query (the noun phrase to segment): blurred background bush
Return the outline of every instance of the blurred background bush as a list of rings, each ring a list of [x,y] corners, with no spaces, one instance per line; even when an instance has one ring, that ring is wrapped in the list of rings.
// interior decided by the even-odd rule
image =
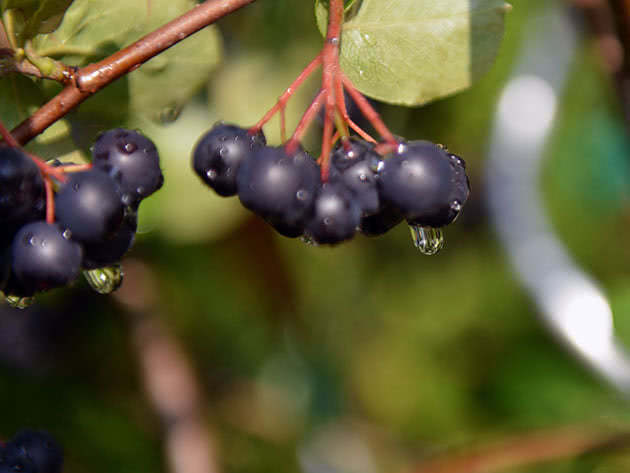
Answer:
[[[241,207],[236,198],[220,199],[203,186],[190,169],[190,152],[197,138],[218,119],[245,125],[255,123],[321,45],[310,1],[262,0],[219,22],[224,44],[223,59],[206,86],[172,123],[152,123],[132,115],[124,125],[137,127],[154,139],[162,155],[166,186],[143,205],[138,239],[125,264],[129,271],[121,295],[112,298],[93,293],[85,283],[38,298],[38,305],[23,311],[0,306],[0,436],[8,438],[21,427],[47,428],[65,447],[67,473],[129,473],[169,471],[163,444],[172,420],[156,411],[139,342],[139,320],[153,319],[187,359],[199,383],[202,409],[194,414],[211,433],[212,456],[222,472],[278,472],[367,473],[405,471],[627,472],[630,468],[630,450],[596,446],[625,446],[623,433],[630,430],[629,403],[556,342],[538,320],[538,310],[517,279],[491,225],[485,203],[484,172],[497,100],[524,44],[532,40],[523,25],[557,0],[514,0],[499,58],[491,72],[467,92],[416,109],[379,105],[383,117],[397,135],[444,143],[467,161],[473,192],[461,218],[446,231],[447,246],[437,257],[424,256],[414,248],[405,225],[376,240],[360,237],[334,248],[316,248],[279,236]],[[578,31],[580,40],[541,166],[540,189],[552,226],[580,266],[600,283],[612,306],[617,335],[630,346],[630,279],[629,146],[620,98],[586,20]],[[317,80],[309,82],[288,108],[288,124],[294,124],[317,90]],[[434,456],[454,461],[471,448],[477,454],[461,464],[448,463],[442,470],[421,469]],[[279,143],[277,121],[265,129],[270,142]],[[110,127],[105,118],[93,115],[89,127]],[[169,369],[167,356],[155,369]],[[620,441],[607,445],[607,434]],[[553,62],[554,46],[545,51]],[[307,143],[318,141],[316,129]]]

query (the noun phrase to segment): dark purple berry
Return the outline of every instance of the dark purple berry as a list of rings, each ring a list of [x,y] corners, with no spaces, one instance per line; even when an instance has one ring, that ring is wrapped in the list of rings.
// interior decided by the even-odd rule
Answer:
[[[104,170],[119,180],[124,205],[137,206],[140,201],[159,189],[163,184],[163,177],[159,163],[159,154],[153,142],[149,139],[136,131],[118,128],[102,133],[95,142],[92,152],[94,166]]]
[[[304,223],[311,212],[315,194],[320,181],[320,170],[313,158],[304,151],[300,150],[291,156],[287,155],[283,147],[263,147],[253,151],[251,157],[241,164],[237,177],[237,185],[239,198],[244,206],[265,219],[281,233],[288,236],[297,236],[301,234]]]
[[[375,173],[376,166],[381,158],[373,149],[372,145],[364,141],[355,139],[348,142],[348,149],[342,145],[334,151],[331,157],[330,170],[330,181],[340,180],[350,190],[354,193],[363,215],[370,215],[379,211],[380,202]]]
[[[396,154],[384,160],[383,166],[378,175],[378,180],[380,195],[385,202],[400,210],[409,223],[422,226],[439,227],[449,224],[456,218],[468,198],[469,188],[461,158],[452,155],[433,143],[425,141],[416,141],[402,144]]]
[[[45,471],[40,472],[34,462],[25,453],[21,448],[11,442],[7,442],[0,450],[0,473],[48,473]]]
[[[97,168],[88,171],[72,173],[67,181],[58,192],[55,201],[56,219],[61,228],[70,230],[72,239],[84,243],[96,243],[112,237],[119,228],[122,222],[124,210],[118,185],[110,175]]]
[[[41,218],[45,203],[45,196],[44,183],[37,165],[25,153],[18,149],[4,146],[0,146],[0,222],[17,222],[24,223]]]
[[[130,248],[133,243],[137,227],[137,218],[135,213],[128,213],[124,218],[122,224],[118,230],[111,238],[95,243],[84,244],[84,249],[83,268],[88,269],[92,269],[105,267],[120,261]]]
[[[383,205],[377,213],[362,217],[359,227],[362,234],[369,237],[379,236],[384,234],[404,220],[402,214],[395,208],[389,205]]]
[[[212,129],[202,136],[197,144],[193,153],[193,168],[200,178],[218,194],[222,196],[231,196],[237,193],[236,177],[240,164],[251,155],[253,150],[265,146],[266,140],[262,131],[256,134],[249,134],[246,129],[231,124],[218,123]]]
[[[35,466],[38,473],[61,473],[63,464],[63,455],[62,448],[51,435],[46,432],[29,430],[22,430],[16,434],[10,443],[17,448],[32,461]]]
[[[328,182],[321,185],[315,199],[313,214],[306,226],[306,232],[316,243],[325,244],[335,244],[352,238],[360,222],[361,210],[352,192],[347,189],[341,182]]]
[[[15,236],[12,246],[12,271],[20,285],[26,290],[41,291],[57,287],[61,287],[69,284],[78,276],[82,259],[83,251],[80,245],[66,237],[57,225],[40,221],[25,225]]]

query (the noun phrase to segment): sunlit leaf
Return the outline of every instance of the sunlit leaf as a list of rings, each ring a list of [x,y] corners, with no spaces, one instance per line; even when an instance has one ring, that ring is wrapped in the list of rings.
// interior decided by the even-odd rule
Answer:
[[[53,32],[59,25],[63,18],[64,14],[71,4],[73,0],[3,0],[0,4],[2,12],[9,10],[17,10],[20,14],[22,25],[20,25],[20,41],[22,42],[33,37],[38,34]]]
[[[502,0],[363,0],[357,13],[343,25],[341,52],[341,66],[348,76],[363,93],[386,102],[407,105],[418,105],[465,89],[486,72],[496,57],[504,31],[504,15],[511,7]],[[327,10],[323,0],[316,0],[316,15],[319,28],[324,33],[327,23]]]

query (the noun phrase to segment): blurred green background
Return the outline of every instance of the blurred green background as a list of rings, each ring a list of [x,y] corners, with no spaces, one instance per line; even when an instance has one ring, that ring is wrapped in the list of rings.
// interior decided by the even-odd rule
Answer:
[[[541,327],[535,306],[517,282],[489,223],[484,205],[484,163],[495,103],[524,41],[523,22],[550,4],[549,0],[514,0],[498,62],[488,75],[468,91],[417,109],[380,105],[381,114],[396,134],[444,143],[467,161],[473,192],[461,218],[446,231],[447,247],[436,257],[423,256],[413,246],[405,225],[376,240],[360,236],[340,246],[315,248],[279,236],[241,207],[236,198],[222,200],[202,185],[190,168],[190,152],[197,138],[218,119],[249,126],[259,119],[322,44],[310,3],[303,0],[262,0],[220,21],[224,58],[203,89],[173,123],[157,123],[132,115],[122,125],[139,128],[157,143],[163,162],[165,187],[141,206],[140,234],[129,257],[143,262],[154,278],[156,305],[150,310],[183,345],[202,386],[208,426],[213,434],[223,472],[304,472],[299,460],[313,455],[328,459],[332,471],[355,473],[404,471],[428,457],[544,430],[574,426],[589,431],[630,429],[630,405],[571,356]],[[35,308],[22,312],[2,307],[0,326],[0,437],[9,438],[21,427],[43,428],[54,434],[65,447],[67,473],[130,473],[167,471],[161,440],[161,426],[144,393],[124,307],[111,297],[96,295],[84,283],[40,297]],[[578,263],[600,283],[612,304],[617,334],[630,346],[630,280],[629,145],[617,97],[592,41],[585,35],[573,66],[542,169],[541,190],[554,227]],[[630,453],[622,449],[503,470],[530,472],[628,472]],[[318,82],[310,81],[289,107],[287,118],[293,127],[315,92]],[[73,117],[75,126],[112,127],[105,117]],[[275,120],[265,129],[270,142],[278,143],[279,137]]]

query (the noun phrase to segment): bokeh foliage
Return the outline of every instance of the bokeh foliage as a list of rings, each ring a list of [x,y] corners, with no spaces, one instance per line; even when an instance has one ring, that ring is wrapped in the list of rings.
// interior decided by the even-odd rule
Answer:
[[[321,44],[310,1],[261,0],[219,22],[224,58],[174,123],[159,122],[140,105],[112,111],[97,96],[68,119],[68,136],[86,150],[96,131],[113,125],[138,127],[154,139],[162,154],[166,185],[142,206],[140,234],[131,255],[152,267],[159,289],[160,309],[156,314],[184,344],[205,389],[208,420],[219,444],[220,458],[226,472],[300,472],[299,460],[318,445],[340,445],[348,460],[359,459],[370,466],[357,470],[337,458],[341,471],[397,471],[431,454],[464,445],[479,444],[536,429],[574,425],[627,429],[630,422],[628,404],[575,360],[540,326],[535,307],[514,277],[488,221],[484,205],[484,161],[494,105],[523,41],[520,28],[525,20],[550,3],[546,0],[515,0],[495,67],[474,87],[461,94],[415,109],[380,104],[380,111],[396,134],[444,143],[467,160],[474,193],[461,219],[447,231],[447,248],[437,257],[424,257],[414,249],[404,226],[379,239],[359,238],[335,248],[314,248],[280,237],[241,208],[235,199],[220,199],[202,186],[189,168],[190,151],[199,135],[218,119],[254,124]],[[43,427],[57,436],[67,450],[67,473],[165,472],[160,442],[160,427],[142,392],[123,308],[108,297],[95,295],[82,284],[41,298],[39,308],[23,313],[1,308],[0,436],[9,437],[21,426]],[[554,226],[578,262],[601,283],[612,302],[617,332],[630,345],[629,221],[628,217],[629,147],[617,99],[591,43],[585,40],[573,69],[542,172],[541,189]],[[519,469],[530,473],[626,472],[629,455],[600,455]],[[287,111],[293,126],[318,86],[311,81]],[[0,100],[2,120],[14,125],[20,115]],[[32,108],[41,100],[35,93],[21,98],[19,110]],[[122,97],[134,95],[131,77],[117,86]],[[278,143],[277,121],[268,130],[269,141]],[[0,99],[16,79],[11,77],[0,84]],[[137,0],[130,8],[146,8],[146,0]],[[152,14],[166,14],[152,1]],[[351,448],[358,441],[370,454]]]

